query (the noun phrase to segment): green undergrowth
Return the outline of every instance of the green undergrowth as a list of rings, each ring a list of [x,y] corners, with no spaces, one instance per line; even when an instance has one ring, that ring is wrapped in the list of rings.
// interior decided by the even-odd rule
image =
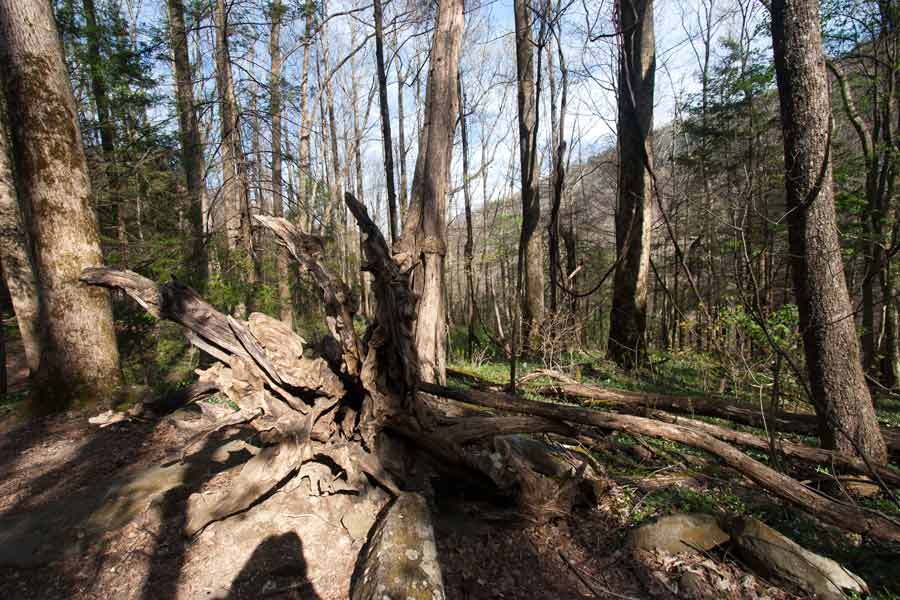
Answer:
[[[896,569],[900,556],[900,546],[870,540],[826,524],[768,494],[703,452],[674,442],[644,437],[639,440],[627,433],[613,432],[613,451],[593,450],[594,456],[620,484],[628,513],[627,524],[632,527],[664,515],[685,512],[698,512],[722,516],[751,516],[761,520],[810,550],[832,558],[864,578],[869,584],[874,600],[900,600],[900,573]],[[701,371],[716,372],[716,367],[704,356],[655,354],[651,368],[635,373],[624,373],[606,360],[588,355],[565,373],[583,383],[611,389],[678,395],[718,396],[711,388],[711,376],[704,377]],[[451,366],[468,376],[449,378],[449,385],[466,389],[476,385],[473,377],[492,386],[503,387],[509,383],[508,363],[484,361],[476,364],[458,361]],[[757,460],[812,485],[826,484],[835,475],[827,465],[812,466],[771,457],[767,451],[749,449],[745,453]],[[887,426],[900,426],[900,399],[891,396],[876,398],[878,417]],[[900,507],[884,494],[872,498],[855,500],[860,504],[900,519]],[[553,382],[545,377],[520,385],[519,394],[534,400],[561,402],[566,400],[536,395],[536,389]],[[765,429],[735,424],[725,419],[695,415],[693,418],[766,437]],[[759,407],[759,396],[726,393],[721,395],[723,402],[735,403],[743,401],[751,407]],[[673,482],[649,491],[642,491],[636,483],[651,477],[672,477]],[[819,445],[816,436],[778,433],[779,438],[814,446]],[[644,445],[654,452],[653,458],[643,461],[635,457],[632,446]],[[520,376],[544,365],[522,362],[519,369]],[[809,410],[798,402],[788,402],[786,410]]]

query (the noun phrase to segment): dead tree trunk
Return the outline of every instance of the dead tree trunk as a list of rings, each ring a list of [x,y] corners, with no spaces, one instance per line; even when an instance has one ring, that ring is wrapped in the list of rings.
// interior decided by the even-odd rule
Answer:
[[[40,365],[37,374],[36,408],[40,411],[55,410],[76,403],[90,403],[108,397],[111,389],[117,387],[121,377],[112,316],[107,293],[81,285],[79,278],[83,266],[102,263],[96,219],[91,206],[91,191],[75,105],[51,7],[46,3],[23,3],[16,0],[0,0],[0,47],[4,90],[11,131],[11,142],[17,186],[34,249],[34,262],[39,290],[38,322],[42,324]]]
[[[887,456],[860,361],[860,352],[845,279],[834,204],[830,155],[831,139],[831,106],[819,28],[819,4],[814,0],[775,0],[772,4],[772,33],[784,142],[785,177],[792,269],[812,398],[820,422],[819,433],[823,446],[850,455],[856,454],[878,464],[884,464]]]
[[[655,71],[655,43],[652,0],[617,0],[616,9],[620,33],[617,136],[619,155],[618,203],[615,218],[617,261],[614,277],[608,349],[609,355],[619,365],[629,369],[641,362],[646,351],[645,331],[652,220],[652,200],[651,177],[654,75]]]
[[[446,197],[448,192],[454,133],[458,112],[457,75],[464,22],[462,0],[449,0],[439,4],[436,20],[425,102],[425,116],[419,139],[419,151],[413,179],[411,200],[398,249],[409,266],[415,265],[414,278],[416,292],[420,294],[415,328],[416,345],[421,376],[426,381],[445,381],[446,359],[445,355],[444,262],[446,251]]]

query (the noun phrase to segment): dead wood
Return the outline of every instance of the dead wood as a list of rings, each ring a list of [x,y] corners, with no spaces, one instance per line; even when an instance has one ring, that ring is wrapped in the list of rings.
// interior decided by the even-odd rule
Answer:
[[[774,415],[762,414],[758,409],[737,405],[724,398],[705,396],[680,396],[609,389],[581,383],[559,372],[548,370],[539,370],[524,377],[518,381],[522,383],[541,377],[556,379],[557,383],[539,388],[536,392],[546,397],[562,397],[632,411],[640,409],[669,411],[683,414],[722,418],[736,423],[760,428],[768,427],[780,432],[813,435],[818,435],[818,423],[816,415],[782,411]],[[882,427],[882,434],[890,452],[900,453],[900,432]]]
[[[877,511],[834,500],[751,458],[733,446],[702,431],[637,416],[608,413],[572,406],[528,401],[508,394],[473,390],[465,392],[437,385],[423,383],[419,386],[425,392],[472,404],[477,404],[499,410],[536,416],[612,430],[655,437],[677,442],[709,452],[771,493],[839,527],[875,538],[891,541],[900,541],[900,523]]]

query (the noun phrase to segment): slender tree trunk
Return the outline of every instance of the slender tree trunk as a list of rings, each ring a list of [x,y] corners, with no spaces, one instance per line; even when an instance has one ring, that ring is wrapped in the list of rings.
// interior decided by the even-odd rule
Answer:
[[[280,44],[281,23],[285,9],[280,0],[276,0],[271,4],[270,57],[271,61],[269,86],[270,92],[271,136],[272,156],[271,163],[273,216],[280,217],[284,215],[283,179],[282,174],[282,97],[281,92],[283,59]],[[281,320],[291,328],[293,321],[293,308],[287,251],[279,246],[276,249],[276,270],[278,282],[278,291]]]
[[[203,224],[204,166],[203,150],[194,102],[192,70],[188,53],[188,42],[184,18],[184,8],[182,0],[168,0],[169,25],[174,63],[176,104],[179,122],[179,131],[182,150],[182,167],[184,171],[189,200],[190,243],[188,264],[191,284],[199,290],[204,290],[208,276],[208,262]]]
[[[539,176],[537,156],[538,108],[535,97],[534,43],[531,32],[532,14],[528,7],[528,0],[515,0],[514,6],[516,44],[518,123],[521,178],[522,224],[520,239],[519,276],[523,282],[522,311],[522,346],[527,352],[538,333],[538,327],[543,317],[544,299],[542,236],[539,228],[540,218]]]
[[[124,256],[126,242],[121,209],[121,200],[119,178],[116,167],[116,132],[109,101],[106,83],[102,68],[103,62],[100,52],[99,42],[101,33],[98,24],[94,0],[83,0],[83,6],[86,28],[88,63],[91,79],[91,90],[97,112],[106,178],[106,190],[108,195],[104,203],[98,204],[98,213],[102,233],[119,242],[119,256]]]
[[[466,355],[468,361],[472,360],[474,345],[477,340],[476,333],[476,303],[473,268],[473,254],[474,246],[469,171],[469,160],[468,155],[469,149],[466,112],[466,98],[462,88],[462,78],[458,73],[458,86],[460,115],[459,119],[461,128],[463,173],[463,186],[466,232],[466,240],[464,248],[464,263],[466,287],[467,332]]]
[[[646,351],[646,317],[652,218],[651,164],[652,156],[653,100],[655,63],[655,43],[652,0],[618,0],[616,7],[621,35],[618,82],[618,141],[619,153],[617,210],[615,218],[617,256],[621,257],[615,269],[610,324],[608,351],[611,358],[622,367],[631,368],[642,362]]]
[[[312,117],[315,108],[308,108],[309,90],[309,58],[311,53],[313,22],[313,10],[307,7],[300,90],[300,112],[301,124],[299,133],[298,148],[299,178],[298,185],[298,204],[305,214],[306,220],[306,231],[312,231],[313,199],[309,193],[309,183],[314,179],[311,175],[312,164],[310,146],[310,140]]]
[[[389,215],[388,214],[390,239],[392,245],[396,243],[398,235],[397,229],[398,225],[397,202],[394,177],[393,142],[391,133],[390,112],[387,91],[387,81],[384,57],[383,20],[381,0],[373,0],[376,49],[376,65],[379,90],[379,96],[385,176]]]
[[[403,97],[404,97],[405,78],[400,59],[399,54],[394,58],[397,78],[397,101],[398,123],[398,155],[397,160],[399,164],[399,210],[401,219],[405,218],[407,207],[407,192],[408,186],[406,157],[407,159],[407,150],[405,132],[405,123]],[[400,52],[397,48],[395,35],[393,40],[395,53]]]
[[[5,111],[0,111],[0,265],[11,300],[24,348],[27,364],[31,373],[36,373],[41,353],[38,320],[39,303],[37,282],[35,275],[30,240],[16,190],[14,177],[10,161],[10,149],[7,138],[7,127]]]
[[[34,248],[34,263],[39,289],[40,357],[34,399],[36,410],[49,411],[80,403],[97,403],[107,398],[111,390],[119,385],[121,377],[112,315],[107,294],[78,281],[84,267],[103,264],[96,219],[91,207],[91,191],[77,113],[50,3],[1,0],[0,5],[0,59],[9,121],[12,127],[10,136],[17,185]]]
[[[561,44],[557,37],[557,46],[561,79],[561,91],[559,115],[557,120],[556,115],[552,115],[553,126],[556,133],[554,136],[553,171],[552,181],[553,191],[550,222],[548,228],[550,275],[550,298],[551,312],[556,313],[558,309],[558,289],[560,257],[559,235],[559,216],[565,184],[565,156],[567,143],[565,139],[565,122],[567,106],[568,80],[568,73]],[[552,112],[556,113],[556,95],[553,91],[551,99]],[[551,82],[555,81],[555,74],[550,73]],[[548,65],[552,68],[552,61],[548,60]]]
[[[413,275],[416,291],[420,295],[415,329],[416,349],[419,360],[420,377],[427,382],[444,382],[446,378],[445,332],[445,312],[443,304],[444,260],[446,253],[446,207],[454,133],[458,112],[457,74],[464,25],[463,0],[446,0],[438,5],[426,94],[423,125],[420,132],[419,149],[413,181],[411,198],[399,250],[408,256],[410,262],[419,261]]]
[[[245,297],[250,300],[255,279],[254,269],[250,264],[253,257],[253,247],[251,231],[247,182],[243,165],[243,148],[240,138],[238,114],[232,74],[228,36],[228,27],[225,0],[216,0],[215,13],[216,52],[215,57],[221,128],[221,139],[222,185],[220,197],[223,207],[227,245],[230,253],[237,256],[238,272],[246,289]],[[236,314],[241,315],[247,310],[246,300],[234,308]]]
[[[819,5],[817,0],[774,0],[771,7],[773,43],[782,122],[786,176],[786,201],[789,213],[789,239],[794,282],[812,398],[820,423],[820,437],[823,446],[849,454],[859,454],[877,464],[885,464],[886,452],[860,362],[860,354],[843,267],[834,206],[830,157],[831,104],[821,44]]]

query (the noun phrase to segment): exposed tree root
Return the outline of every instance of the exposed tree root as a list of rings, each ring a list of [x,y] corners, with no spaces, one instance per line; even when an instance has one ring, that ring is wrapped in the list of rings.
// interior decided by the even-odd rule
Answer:
[[[81,279],[93,285],[122,289],[151,314],[184,325],[192,343],[220,361],[199,373],[198,394],[218,389],[241,409],[217,425],[238,420],[257,430],[265,448],[245,464],[230,487],[190,499],[187,533],[194,534],[211,522],[241,512],[277,489],[324,495],[345,492],[364,494],[374,484],[395,495],[423,484],[409,468],[420,448],[444,472],[519,498],[526,514],[537,515],[563,514],[574,498],[572,481],[549,480],[539,463],[511,450],[508,434],[544,432],[584,440],[583,425],[667,439],[705,450],[775,494],[839,526],[877,538],[900,541],[900,525],[880,513],[834,501],[752,459],[723,440],[752,447],[767,443],[753,436],[687,420],[659,411],[643,397],[585,391],[628,410],[641,411],[655,419],[526,401],[499,393],[473,391],[468,393],[419,382],[413,336],[416,296],[411,292],[408,274],[395,262],[384,239],[359,202],[348,194],[345,201],[364,232],[365,270],[372,272],[376,306],[374,321],[362,337],[352,326],[357,304],[349,288],[321,263],[322,242],[283,219],[256,217],[274,232],[298,263],[301,273],[312,277],[321,290],[330,337],[317,345],[327,356],[315,356],[305,341],[276,319],[255,312],[245,322],[220,313],[190,289],[176,282],[159,285],[135,273],[98,268],[86,269]],[[860,472],[860,466],[851,460],[798,445],[781,444],[780,452],[807,460],[820,460]],[[438,402],[416,391],[519,414],[515,416],[474,415],[448,401]],[[896,472],[882,470],[883,480],[897,482]],[[692,410],[693,405],[670,401],[667,406]],[[733,415],[752,417],[738,410]]]

